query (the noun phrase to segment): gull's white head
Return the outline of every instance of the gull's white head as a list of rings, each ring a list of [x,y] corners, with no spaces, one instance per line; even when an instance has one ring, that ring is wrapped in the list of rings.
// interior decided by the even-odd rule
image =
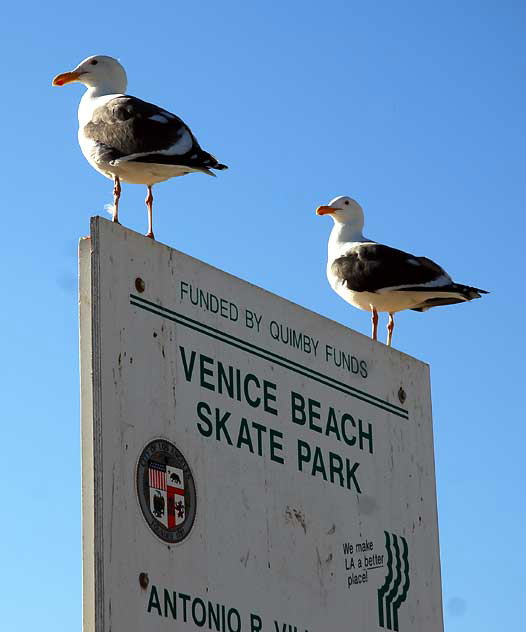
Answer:
[[[339,196],[330,201],[328,205],[323,206],[319,206],[316,210],[317,215],[330,215],[336,224],[345,224],[351,226],[355,232],[361,232],[364,225],[364,216],[362,207],[353,199],[347,196]]]
[[[74,82],[79,82],[90,88],[96,89],[99,94],[120,94],[126,92],[127,80],[126,72],[119,61],[109,56],[101,55],[95,55],[87,58],[80,63],[74,70],[57,75],[53,80],[52,85],[59,86]]]

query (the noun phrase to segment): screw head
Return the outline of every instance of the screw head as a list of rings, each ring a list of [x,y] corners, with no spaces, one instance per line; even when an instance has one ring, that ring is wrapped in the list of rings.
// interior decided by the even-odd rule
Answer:
[[[402,386],[401,388],[400,386],[398,393],[398,397],[401,404],[405,404],[404,403],[406,400],[407,396],[405,391]]]
[[[135,280],[135,286],[136,290],[140,293],[143,293],[145,290],[145,283],[143,279],[139,277],[138,276]]]
[[[142,571],[139,575],[139,583],[141,587],[141,588],[146,589],[148,586],[149,582],[149,578],[147,573]]]

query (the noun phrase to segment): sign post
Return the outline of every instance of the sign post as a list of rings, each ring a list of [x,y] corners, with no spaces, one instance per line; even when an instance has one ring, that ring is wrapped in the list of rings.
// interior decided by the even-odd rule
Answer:
[[[382,630],[439,632],[443,631],[429,372],[425,364],[208,265],[101,218],[93,218],[90,237],[80,242],[80,296],[83,490],[84,632],[194,631],[199,629],[227,632],[365,632]]]

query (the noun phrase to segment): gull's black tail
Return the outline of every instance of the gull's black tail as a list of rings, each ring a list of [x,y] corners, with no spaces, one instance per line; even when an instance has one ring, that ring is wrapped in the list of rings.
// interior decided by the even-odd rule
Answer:
[[[411,288],[411,291],[431,292],[436,293],[435,297],[429,298],[422,302],[418,307],[412,308],[415,311],[423,312],[432,307],[459,303],[473,300],[481,297],[482,294],[487,294],[490,292],[474,287],[453,283],[446,286],[431,288],[427,287]],[[446,293],[451,294],[457,294],[457,296],[442,296]]]

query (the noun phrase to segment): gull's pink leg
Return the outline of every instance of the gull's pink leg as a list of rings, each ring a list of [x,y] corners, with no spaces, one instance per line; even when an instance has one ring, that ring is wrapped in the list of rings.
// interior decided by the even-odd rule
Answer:
[[[147,206],[148,212],[148,231],[146,236],[154,239],[153,226],[153,209],[152,211],[153,202],[152,185],[148,185],[148,193],[145,202]]]
[[[114,176],[114,189],[113,187],[114,205],[112,219],[112,221],[116,223],[120,223],[118,219],[118,209],[119,201],[121,193],[121,188],[120,181],[118,176]]]
[[[377,310],[372,305],[371,307],[371,311],[372,331],[372,339],[376,341],[377,339],[378,314]]]
[[[387,340],[387,346],[391,346],[392,339],[392,335],[394,328],[394,322],[393,313],[389,313],[389,319],[387,327],[387,333],[388,331]]]

